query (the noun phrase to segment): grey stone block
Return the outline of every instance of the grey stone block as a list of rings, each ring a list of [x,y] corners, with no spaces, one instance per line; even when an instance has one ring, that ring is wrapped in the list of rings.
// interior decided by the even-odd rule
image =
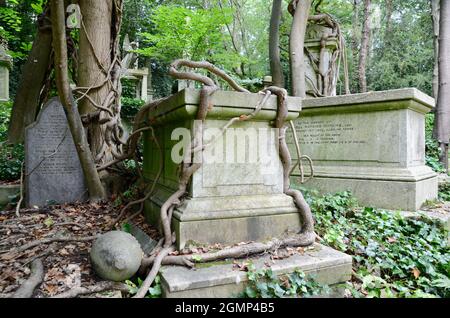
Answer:
[[[227,264],[213,264],[209,267],[205,267],[194,270],[178,266],[162,266],[161,273],[163,292],[163,296],[169,298],[195,298],[202,297],[206,298],[227,297],[234,297],[244,290],[247,280],[247,273],[233,268],[232,261]],[[250,259],[257,269],[265,266],[268,262],[275,274],[279,275],[291,273],[298,269],[301,270],[321,284],[332,285],[343,283],[351,279],[352,267],[352,257],[328,247],[316,243],[312,251],[306,251],[303,255],[297,254],[285,259],[271,261],[270,256],[254,257]]]
[[[295,122],[302,153],[311,157],[314,163],[314,180],[303,185],[308,188],[316,188],[324,193],[351,190],[362,205],[370,205],[383,208],[416,211],[427,200],[434,200],[437,196],[437,178],[432,169],[425,165],[425,114],[434,108],[434,99],[413,88],[386,91],[310,99],[304,100],[301,115]],[[289,133],[288,141],[292,154],[296,150]],[[306,175],[310,174],[309,167],[305,167]],[[298,168],[293,174],[299,176]],[[298,180],[294,175],[293,180]]]

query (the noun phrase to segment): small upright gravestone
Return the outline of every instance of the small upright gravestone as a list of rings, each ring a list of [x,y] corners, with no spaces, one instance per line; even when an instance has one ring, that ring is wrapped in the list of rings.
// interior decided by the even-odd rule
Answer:
[[[0,44],[0,101],[8,101],[9,99],[9,70],[12,66],[12,58],[6,52],[5,48]]]
[[[36,122],[26,128],[25,137],[25,168],[26,202],[28,206],[41,206],[60,203],[60,204],[86,200],[87,195],[87,191],[82,170],[63,107],[58,98],[54,97],[43,108],[39,114]]]

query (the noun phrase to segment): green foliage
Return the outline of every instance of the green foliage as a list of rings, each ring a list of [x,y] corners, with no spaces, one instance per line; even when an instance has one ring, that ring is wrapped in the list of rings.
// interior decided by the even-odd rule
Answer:
[[[23,145],[6,145],[5,142],[7,138],[7,133],[9,122],[9,118],[11,110],[12,104],[11,102],[0,102],[0,181],[12,181],[20,179],[22,164],[24,157],[24,152]]]
[[[0,181],[14,181],[20,179],[22,165],[24,158],[24,151],[22,145],[8,146],[2,145],[0,148]]]
[[[231,56],[219,45],[212,44],[220,44],[223,40],[223,36],[222,29],[226,23],[231,23],[231,16],[230,12],[223,12],[215,7],[210,10],[198,9],[192,9],[184,7],[172,5],[165,6],[163,5],[156,8],[151,17],[154,24],[154,33],[150,33],[146,32],[142,33],[144,40],[149,46],[138,51],[142,54],[157,59],[162,62],[168,63],[177,58],[187,58],[195,60],[201,60],[213,55],[220,61],[226,62]]]
[[[307,278],[303,271],[297,270],[290,274],[282,275],[279,277],[272,272],[271,268],[264,268],[257,270],[253,264],[248,265],[248,282],[244,291],[239,297],[254,298],[272,298],[295,297],[309,297],[322,294],[325,294],[329,292],[329,287],[325,285],[321,285],[315,281],[310,277]]]
[[[121,110],[121,114],[122,118],[128,119],[132,119],[136,115],[139,110],[145,103],[143,100],[135,98],[135,89],[136,81],[126,79],[122,79],[121,84],[122,82],[122,92],[121,101],[122,105]]]
[[[440,201],[450,201],[450,185],[449,183],[445,183],[439,185],[438,197]]]
[[[429,1],[393,0],[393,6],[394,10],[389,31],[384,19],[374,31],[373,48],[373,55],[369,62],[368,73],[369,89],[374,90],[382,90],[409,87],[415,87],[431,95],[432,91],[432,78],[434,59],[433,36],[433,31]],[[382,18],[386,18],[386,6],[384,1],[373,2],[380,7]],[[411,29],[411,25],[416,26]]]
[[[162,294],[160,275],[156,276],[154,281],[148,291],[145,297],[146,298],[159,298],[163,295]],[[130,281],[132,280],[127,280],[124,282],[128,285],[131,296],[132,295],[136,294],[138,290],[142,285],[143,281],[139,278],[138,279],[137,277],[136,282]]]
[[[445,173],[445,168],[439,160],[440,150],[438,143],[432,136],[433,132],[434,122],[434,114],[427,114],[425,124],[425,154],[426,164],[432,168],[436,172],[441,173]]]
[[[22,20],[19,14],[14,7],[18,4],[18,0],[8,0],[8,5],[4,7],[0,7],[0,39],[4,42],[8,42],[8,41],[16,38],[13,32],[19,32],[21,29],[21,24]]]
[[[316,231],[324,239],[324,243],[353,256],[355,272],[363,279],[362,289],[368,296],[377,297],[414,297],[428,295],[446,297],[450,296],[448,288],[441,287],[449,276],[450,272],[450,255],[447,243],[447,231],[439,228],[436,221],[424,217],[420,220],[403,217],[398,213],[370,208],[358,208],[348,191],[334,195],[328,195],[317,198],[307,196],[316,220]]]
[[[142,100],[134,98],[125,97],[121,97],[122,106],[121,109],[121,114],[122,118],[131,119],[138,113],[139,109],[143,106],[145,102]]]

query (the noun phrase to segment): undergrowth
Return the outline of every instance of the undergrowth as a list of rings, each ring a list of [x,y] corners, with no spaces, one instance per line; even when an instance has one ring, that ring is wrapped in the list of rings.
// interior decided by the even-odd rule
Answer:
[[[316,232],[323,239],[322,243],[353,256],[354,268],[355,275],[351,289],[353,296],[358,297],[450,297],[450,256],[447,241],[447,231],[439,227],[438,222],[423,216],[420,220],[402,217],[399,213],[367,207],[363,208],[359,207],[350,192],[343,192],[332,195],[319,196],[303,189],[316,219]]]

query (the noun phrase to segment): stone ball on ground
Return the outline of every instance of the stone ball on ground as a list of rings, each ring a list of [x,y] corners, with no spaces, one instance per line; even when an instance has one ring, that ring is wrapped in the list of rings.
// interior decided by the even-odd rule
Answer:
[[[90,257],[93,268],[97,275],[104,279],[114,281],[122,281],[131,278],[139,269],[143,255],[143,252],[138,241],[131,234],[121,231],[111,231],[103,234],[94,241],[90,253]]]

